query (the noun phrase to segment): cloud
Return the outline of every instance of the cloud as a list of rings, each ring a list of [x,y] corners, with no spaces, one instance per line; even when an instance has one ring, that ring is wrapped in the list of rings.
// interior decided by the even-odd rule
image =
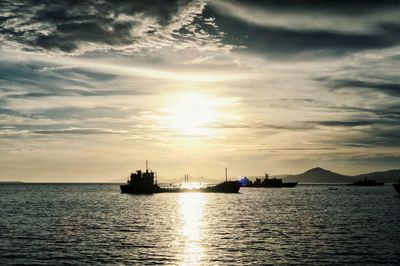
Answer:
[[[109,134],[126,134],[129,132],[125,131],[111,129],[93,128],[67,128],[65,129],[56,129],[36,130],[32,131],[33,134],[44,134],[48,135],[63,134],[86,135],[90,135]]]
[[[390,81],[386,81],[375,80],[369,81],[365,80],[349,79],[338,79],[336,80],[332,80],[328,81],[328,87],[335,89],[366,89],[374,91],[381,92],[387,94],[391,96],[400,97],[400,83],[394,83]]]
[[[209,43],[211,49],[218,48],[219,34],[211,20],[201,17],[202,11],[206,3],[204,0],[181,1],[142,0],[134,1],[89,0],[77,1],[47,2],[24,0],[4,0],[0,6],[0,34],[3,42],[12,47],[32,51],[46,52],[81,53],[86,51],[105,50],[112,50],[130,53],[155,49],[166,46],[173,46],[179,48],[179,46],[201,46],[207,49]],[[207,25],[215,35],[210,35],[206,30]]]
[[[367,148],[371,148],[374,146],[370,144],[360,143],[342,143],[343,146],[348,147],[354,147]]]
[[[365,8],[367,4],[356,1],[350,4],[339,1],[322,7],[320,3],[313,1],[296,5],[292,3],[286,6],[276,1],[228,1],[217,0],[210,3],[205,13],[215,15],[217,26],[226,33],[224,41],[230,43],[247,48],[251,51],[277,57],[288,56],[300,53],[317,53],[316,56],[337,55],[370,49],[381,49],[395,46],[400,43],[398,18],[400,14],[400,5],[394,2],[368,3],[369,8]]]
[[[348,2],[336,1],[322,4],[317,1],[308,1],[305,3],[296,3],[284,1],[237,1],[215,0],[209,4],[224,15],[236,18],[256,26],[262,26],[268,28],[278,28],[302,31],[325,31],[347,33],[367,33],[380,30],[378,25],[386,23],[390,25],[397,22],[398,15],[400,10],[400,5],[394,1],[351,1],[350,6]],[[384,12],[385,16],[381,16]]]

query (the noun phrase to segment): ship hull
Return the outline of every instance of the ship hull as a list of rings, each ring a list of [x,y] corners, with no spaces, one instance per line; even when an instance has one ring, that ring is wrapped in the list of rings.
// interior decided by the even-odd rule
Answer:
[[[393,184],[393,186],[396,191],[396,192],[400,194],[400,184]]]
[[[131,186],[127,184],[120,186],[121,193],[132,194],[143,194],[166,193],[180,193],[189,192],[212,193],[238,193],[241,187],[239,182],[235,181],[228,181],[216,185],[200,188],[193,189],[181,188],[175,188],[177,187],[169,188],[161,188],[156,185],[151,187],[147,187]]]
[[[150,186],[132,186],[128,184],[123,184],[125,185],[120,185],[120,187],[121,193],[128,194],[152,194],[161,192],[161,191],[160,187],[156,185]]]
[[[298,183],[296,182],[286,182],[288,183],[283,183],[277,184],[279,183],[269,184],[265,184],[249,186],[247,187],[264,188],[291,188],[296,187]]]
[[[241,186],[239,182],[237,181],[227,181],[213,186],[202,188],[200,188],[200,192],[217,193],[238,193],[240,189]]]
[[[287,182],[289,183],[285,183],[284,182],[283,187],[296,187],[298,183],[296,182]]]

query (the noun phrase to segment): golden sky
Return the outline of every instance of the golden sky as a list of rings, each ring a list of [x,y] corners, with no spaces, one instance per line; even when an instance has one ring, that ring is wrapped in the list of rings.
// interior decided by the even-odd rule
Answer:
[[[123,178],[132,170],[143,168],[146,159],[158,173],[160,181],[181,178],[184,174],[212,179],[224,179],[224,168],[228,167],[230,177],[262,175],[265,170],[273,174],[298,173],[317,166],[348,174],[354,174],[399,167],[400,83],[398,70],[400,66],[399,4],[386,2],[349,5],[338,2],[323,7],[313,0],[307,4],[289,6],[270,1],[200,1],[137,1],[130,3],[103,1],[61,2],[46,6],[19,1],[4,1],[0,7],[0,180],[15,180],[49,182],[105,182]]]

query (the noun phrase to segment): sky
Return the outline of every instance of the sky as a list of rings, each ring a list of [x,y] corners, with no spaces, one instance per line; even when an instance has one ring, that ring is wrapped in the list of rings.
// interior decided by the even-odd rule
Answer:
[[[145,159],[158,174],[160,182],[180,178],[187,174],[194,178],[223,179],[226,166],[230,177],[262,175],[266,171],[273,174],[294,174],[318,166],[345,174],[356,174],[400,167],[400,3],[396,1],[258,1],[204,0],[182,1],[142,0],[131,1],[113,0],[50,1],[42,0],[1,0],[0,6],[0,180],[18,180],[36,182],[105,182],[122,179],[135,169],[145,169]]]

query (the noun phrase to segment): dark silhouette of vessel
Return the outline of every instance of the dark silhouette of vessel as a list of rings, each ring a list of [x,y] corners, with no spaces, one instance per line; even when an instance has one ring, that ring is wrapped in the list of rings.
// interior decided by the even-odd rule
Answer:
[[[261,178],[256,178],[254,182],[253,182],[245,177],[241,181],[243,185],[243,186],[252,187],[257,187],[276,188],[283,188],[288,187],[293,188],[294,186],[295,188],[298,183],[298,181],[294,182],[283,182],[283,180],[279,178],[269,178],[269,174],[265,172],[265,176],[264,180],[261,180]]]
[[[393,184],[393,186],[396,191],[396,192],[400,194],[400,180],[397,182],[399,183]]]
[[[146,194],[180,192],[201,192],[224,193],[238,193],[240,189],[241,185],[238,181],[227,181],[227,169],[225,169],[226,176],[226,180],[224,182],[214,185],[210,185],[202,187],[194,188],[190,188],[179,186],[164,186],[162,187],[157,184],[157,175],[153,171],[149,171],[148,167],[148,163],[146,160],[146,171],[142,172],[141,170],[131,173],[128,179],[127,184],[120,185],[121,193],[136,194]],[[185,183],[188,182],[188,176],[185,175]]]
[[[162,189],[158,186],[156,178],[156,175],[153,171],[149,171],[148,167],[148,163],[146,160],[146,171],[144,172],[140,171],[142,170],[138,170],[135,172],[131,173],[126,184],[120,186],[121,192],[121,193],[138,194],[150,194],[162,192]]]
[[[228,181],[227,174],[227,168],[225,168],[225,181],[216,185],[213,185],[198,189],[202,192],[209,192],[228,193],[238,193],[240,189],[241,185],[240,185],[239,181]]]
[[[383,186],[384,184],[384,182],[376,182],[375,180],[364,178],[364,180],[359,180],[354,182],[350,184],[345,184],[348,186]]]

